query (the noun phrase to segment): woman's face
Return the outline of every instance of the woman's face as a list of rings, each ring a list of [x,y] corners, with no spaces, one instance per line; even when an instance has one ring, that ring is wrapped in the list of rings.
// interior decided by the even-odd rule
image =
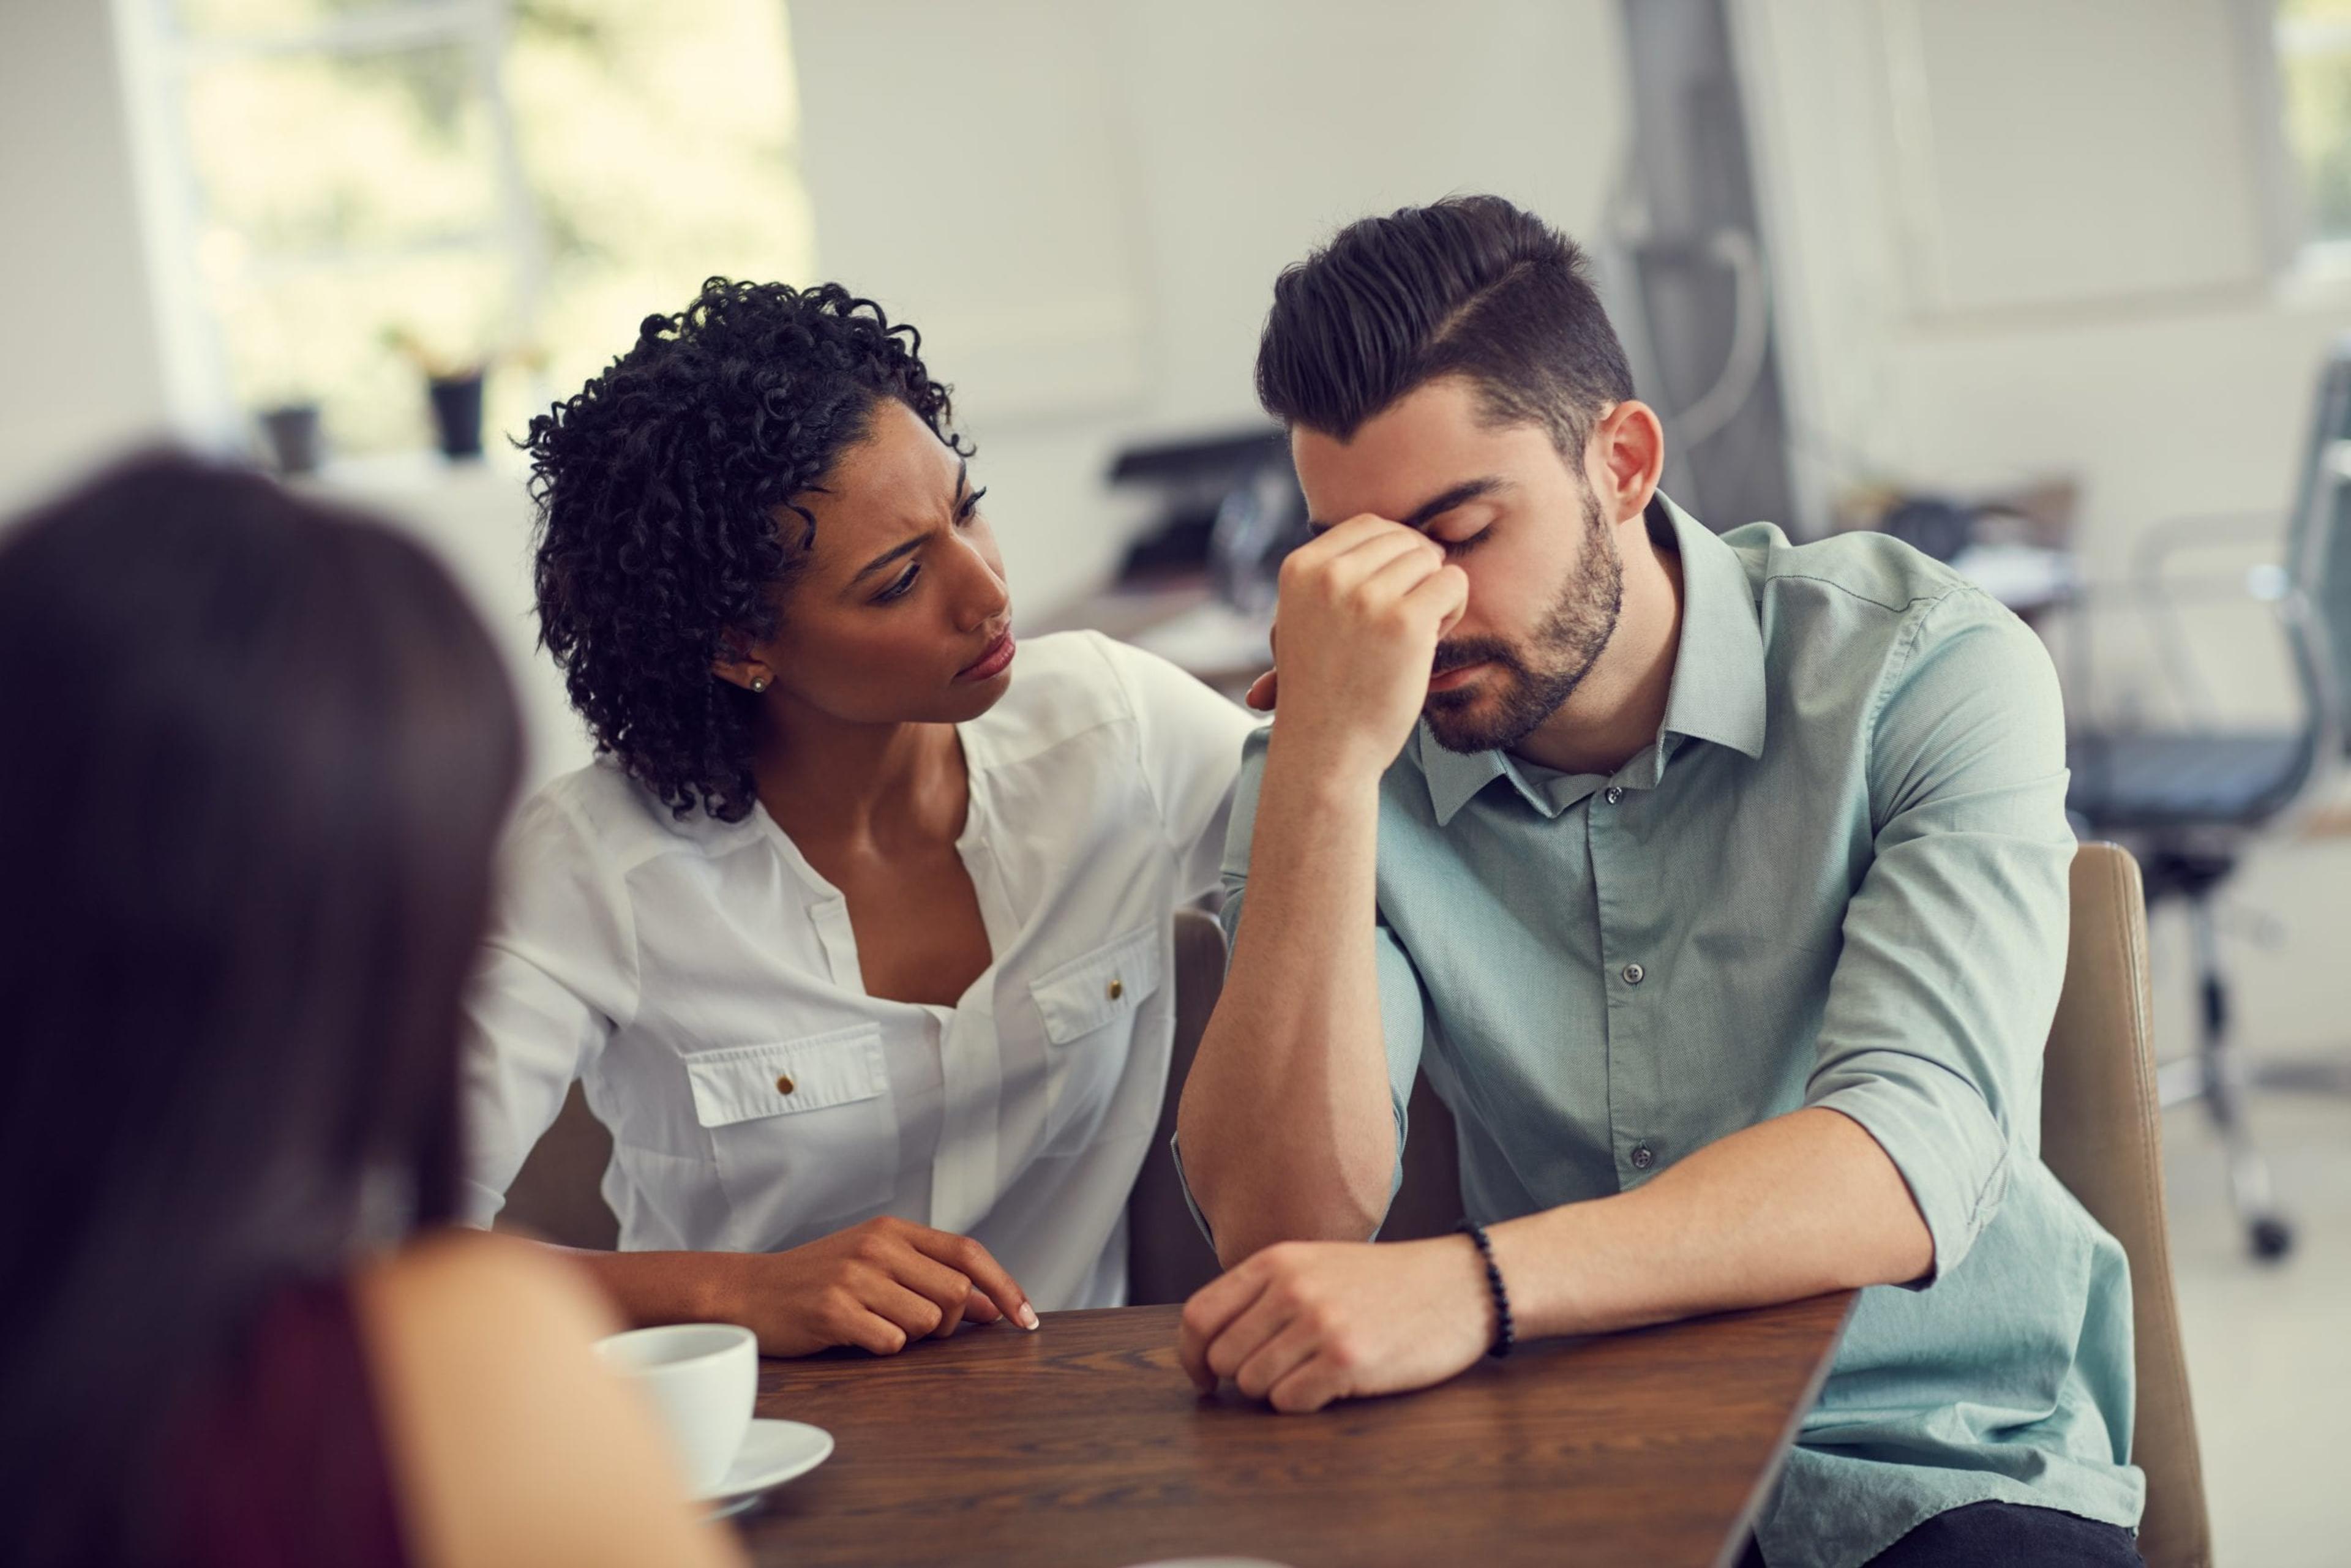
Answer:
[[[855,723],[960,722],[984,713],[1008,690],[1014,653],[1003,563],[961,459],[901,402],[885,396],[875,405],[866,438],[843,453],[822,489],[796,497],[815,522],[806,565],[781,594],[779,632],[771,641],[749,651],[749,664],[768,672],[768,701]],[[786,511],[778,526],[798,528],[801,519]],[[744,665],[722,665],[729,679]]]

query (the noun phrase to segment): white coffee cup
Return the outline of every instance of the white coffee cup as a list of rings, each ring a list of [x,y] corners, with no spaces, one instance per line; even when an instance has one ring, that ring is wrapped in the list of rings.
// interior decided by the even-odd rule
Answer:
[[[758,1343],[751,1330],[734,1324],[694,1323],[659,1326],[626,1332],[601,1340],[596,1346],[603,1361],[639,1387],[659,1414],[691,1492],[698,1496],[713,1492],[724,1479],[748,1430],[758,1391]]]

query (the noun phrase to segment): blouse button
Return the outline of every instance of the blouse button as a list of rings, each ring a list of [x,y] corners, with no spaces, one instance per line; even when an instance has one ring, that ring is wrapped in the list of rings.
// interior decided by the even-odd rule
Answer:
[[[780,1094],[789,1095],[794,1092],[796,1087],[795,1080],[788,1074],[779,1074],[776,1080],[776,1088]]]
[[[1109,983],[1107,988],[1107,998],[1114,1001],[1122,998],[1123,991],[1123,979],[1114,977]]]

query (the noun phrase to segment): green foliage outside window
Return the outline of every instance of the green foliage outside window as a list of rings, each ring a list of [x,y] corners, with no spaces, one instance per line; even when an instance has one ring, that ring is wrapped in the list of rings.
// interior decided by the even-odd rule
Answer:
[[[2351,0],[2282,0],[2277,8],[2280,71],[2287,142],[2300,179],[2302,202],[2311,239],[2351,240]]]
[[[511,435],[546,398],[564,395],[632,342],[643,316],[680,308],[710,273],[798,280],[813,271],[810,224],[794,159],[797,110],[782,0],[176,0],[197,224],[196,259],[236,396],[247,409],[304,400],[322,403],[330,445],[345,455],[427,446],[423,372],[490,365],[489,428]],[[491,60],[474,23],[503,15],[503,47]]]

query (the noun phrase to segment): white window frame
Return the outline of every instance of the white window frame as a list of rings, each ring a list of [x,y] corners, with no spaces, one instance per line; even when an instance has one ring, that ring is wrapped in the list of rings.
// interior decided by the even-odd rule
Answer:
[[[210,227],[192,152],[186,88],[190,73],[209,64],[293,55],[363,56],[437,47],[465,49],[490,130],[496,209],[490,225],[474,234],[381,248],[330,247],[261,259],[263,269],[312,270],[460,249],[504,256],[513,282],[515,312],[526,336],[535,329],[548,281],[547,250],[504,86],[503,67],[510,35],[509,0],[388,0],[316,27],[212,38],[190,37],[182,26],[176,0],[114,0],[114,18],[131,116],[159,339],[163,345],[169,402],[181,432],[203,445],[238,449],[249,444],[253,411],[240,405],[230,381],[226,343],[199,267],[199,244]]]
[[[2267,245],[2274,273],[2291,292],[2339,293],[2351,285],[2351,234],[2329,236],[2318,234],[2303,195],[2303,176],[2287,134],[2282,60],[2291,55],[2351,48],[2351,22],[2290,21],[2281,16],[2275,0],[2237,0],[2246,36],[2248,104],[2257,121],[2255,145],[2265,152],[2258,171],[2267,223]]]

